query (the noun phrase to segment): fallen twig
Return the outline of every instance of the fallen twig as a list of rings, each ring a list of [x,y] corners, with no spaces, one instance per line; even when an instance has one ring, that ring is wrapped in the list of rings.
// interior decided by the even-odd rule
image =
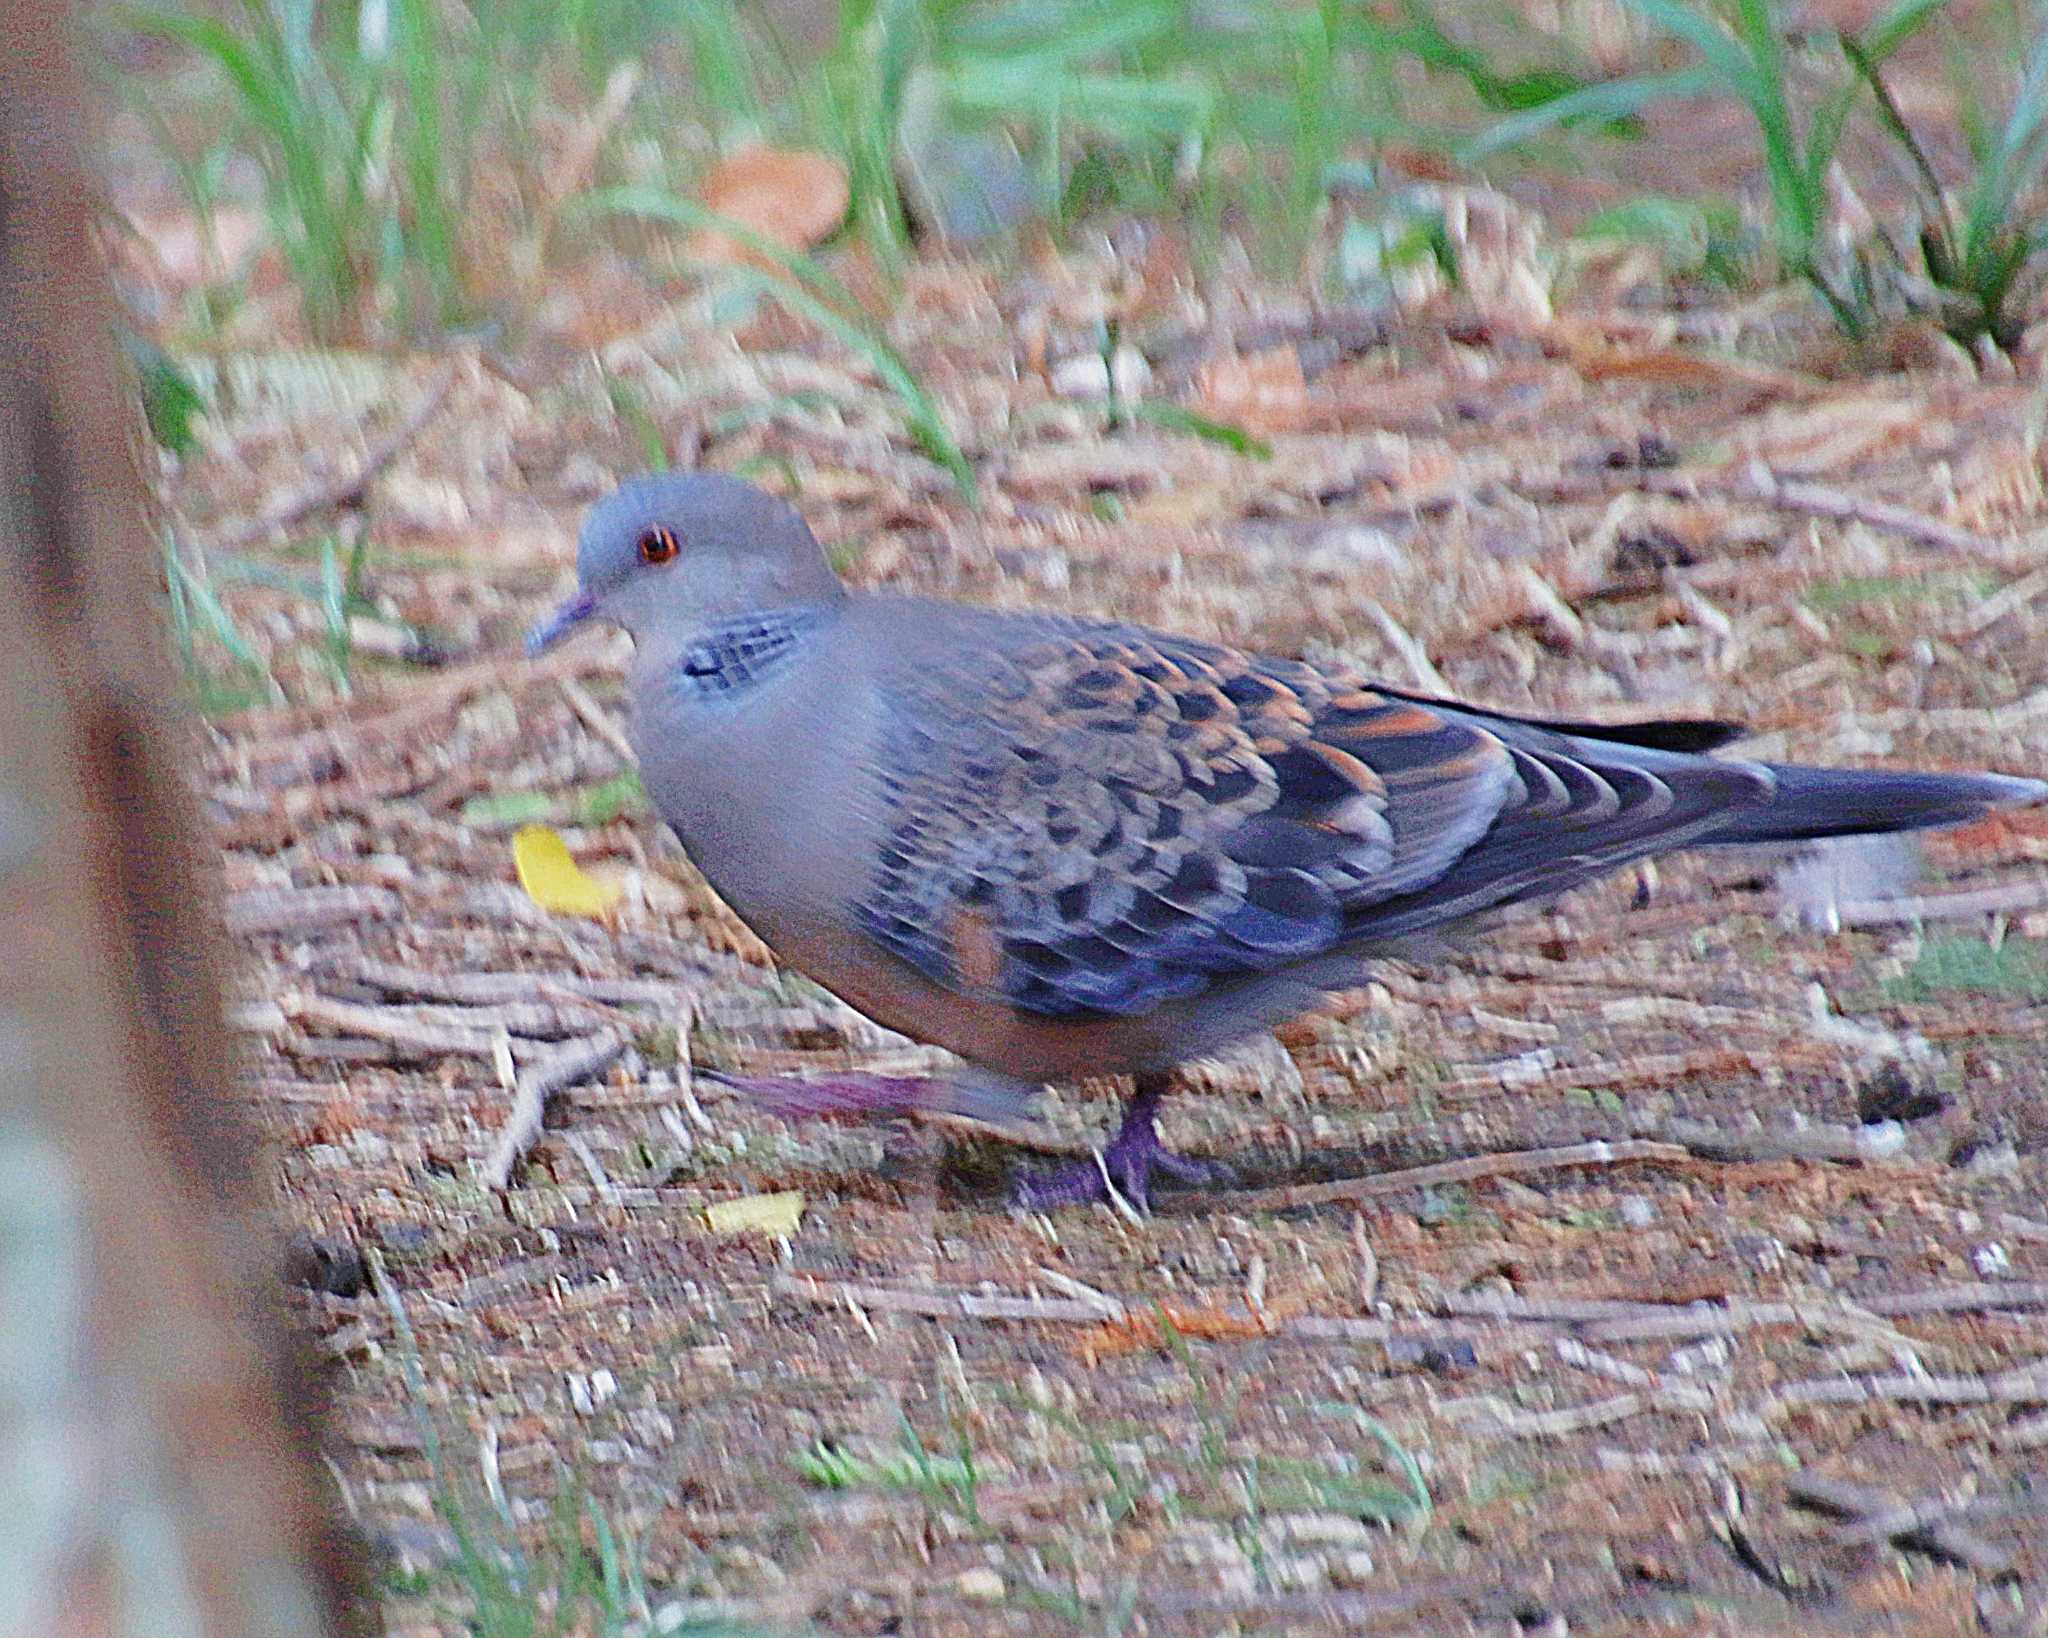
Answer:
[[[589,694],[572,676],[558,680],[558,689],[575,714],[588,730],[618,756],[623,766],[630,768],[637,766],[637,758],[622,728]]]
[[[1435,1408],[1446,1419],[1461,1421],[1482,1417],[1490,1419],[1492,1430],[1511,1437],[1556,1437],[1577,1433],[1628,1418],[1655,1407],[1653,1396],[1637,1392],[1626,1392],[1595,1403],[1543,1412],[1522,1411],[1494,1395],[1440,1402]]]
[[[1647,1162],[1672,1162],[1690,1159],[1689,1151],[1676,1144],[1630,1139],[1611,1142],[1603,1141],[1478,1156],[1350,1179],[1256,1190],[1223,1192],[1210,1197],[1216,1206],[1236,1210],[1280,1209],[1371,1197],[1449,1183],[1522,1175],[1565,1168]]]
[[[2013,914],[2048,906],[2048,880],[2034,878],[1981,889],[1917,895],[1875,900],[1847,900],[1833,907],[1840,924],[1845,927],[1908,924],[1926,921],[1967,919],[1998,914]]]
[[[501,1188],[508,1186],[514,1167],[540,1134],[548,1098],[569,1085],[605,1070],[625,1050],[624,1036],[610,1031],[602,1031],[566,1045],[529,1064],[518,1076],[512,1108],[492,1152],[483,1164],[481,1174],[488,1187]]]
[[[2048,1306],[2048,1282],[2008,1282],[1966,1286],[1898,1296],[1865,1298],[1853,1306],[1828,1301],[1733,1303],[1723,1306],[1696,1304],[1662,1313],[1644,1312],[1592,1320],[1580,1334],[1586,1341],[1599,1342],[1662,1340],[1722,1334],[1780,1325],[1798,1325],[1817,1330],[1847,1330],[1865,1336],[1874,1319],[1907,1317],[1920,1314],[1980,1311],[1998,1308],[2029,1309]],[[1552,1318],[1538,1309],[1525,1315],[1509,1314],[1502,1317]]]
[[[1699,1121],[1673,1118],[1657,1121],[1651,1129],[1693,1154],[1709,1160],[1766,1161],[1788,1159],[1867,1163],[1887,1159],[1904,1147],[1904,1131],[1895,1123],[1852,1126],[1819,1123],[1786,1131],[1742,1131],[1715,1127]]]
[[[1377,599],[1361,599],[1362,610],[1374,623],[1385,640],[1407,666],[1416,685],[1428,692],[1446,697],[1455,695],[1454,688],[1433,663],[1423,645]]]
[[[2005,1502],[1977,1497],[1935,1497],[1907,1502],[1880,1488],[1800,1473],[1787,1482],[1788,1495],[1797,1503],[1844,1519],[1832,1534],[1838,1545],[1862,1546],[1885,1542],[1951,1559],[1986,1574],[2004,1574],[2011,1566],[2011,1555],[1960,1527],[1964,1519],[1999,1516],[2012,1510]]]
[[[1758,459],[1739,468],[1718,472],[1664,471],[1638,468],[1616,469],[1580,479],[1564,474],[1548,481],[1515,480],[1514,491],[1532,500],[1576,501],[1597,499],[1624,487],[1685,501],[1722,498],[1840,522],[1854,522],[1903,538],[1922,548],[1947,552],[1996,565],[2011,564],[2019,548],[1943,521],[1909,507],[1806,480],[1783,478]]]
[[[2022,1403],[2048,1402],[2048,1369],[1991,1376],[1934,1376],[1910,1373],[1873,1377],[1842,1377],[1811,1379],[1791,1383],[1771,1394],[1756,1407],[1756,1414],[1768,1417],[1809,1405],[1887,1402],[1952,1405],[1957,1404]]]
[[[310,516],[360,502],[372,482],[403,452],[438,413],[464,370],[458,362],[447,367],[429,387],[421,400],[387,436],[369,448],[355,470],[344,478],[306,487],[256,517],[216,532],[207,544],[212,550],[237,551],[296,526]]]
[[[318,970],[324,978],[359,982],[390,994],[478,1007],[553,1002],[565,997],[607,1008],[624,1005],[674,1006],[678,993],[675,984],[624,978],[591,977],[567,972],[438,972],[380,960],[350,957],[319,965]]]
[[[333,1033],[384,1042],[416,1057],[431,1057],[445,1054],[492,1055],[498,1035],[495,1029],[481,1025],[420,1016],[415,1008],[351,1004],[315,994],[292,992],[279,996],[277,1004],[287,1017],[302,1024],[311,1024]]]
[[[2012,555],[2010,548],[1983,535],[1944,522],[1908,507],[1813,482],[1780,477],[1762,462],[1753,460],[1737,473],[1709,486],[1733,498],[1836,521],[1857,522],[1911,541],[1915,545],[1994,562],[2003,562]],[[1690,499],[1699,487],[1678,476],[1644,473],[1642,487]]]
[[[298,888],[255,888],[228,895],[223,916],[230,934],[294,937],[373,921],[397,919],[403,906],[399,895],[390,889],[361,886]]]
[[[988,1320],[1038,1320],[1100,1325],[1106,1315],[1100,1301],[1037,1297],[1023,1298],[929,1288],[915,1290],[824,1280],[805,1275],[787,1274],[775,1278],[774,1293],[830,1308],[854,1304],[861,1308],[934,1317]]]

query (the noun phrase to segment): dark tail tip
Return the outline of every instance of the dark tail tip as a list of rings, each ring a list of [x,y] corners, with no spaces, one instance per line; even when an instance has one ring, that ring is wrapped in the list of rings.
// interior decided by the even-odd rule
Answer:
[[[1740,842],[1779,842],[1949,827],[1972,823],[1999,808],[2048,803],[2048,782],[1998,775],[1876,771],[1765,764],[1777,785],[1771,800],[1738,816],[1714,840]]]

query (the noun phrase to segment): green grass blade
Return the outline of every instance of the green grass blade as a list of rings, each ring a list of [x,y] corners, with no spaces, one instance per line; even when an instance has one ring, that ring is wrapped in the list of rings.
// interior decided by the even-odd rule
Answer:
[[[1873,67],[1879,67],[1928,23],[1936,13],[1948,6],[1949,0],[1898,0],[1893,6],[1860,34],[1857,43],[1862,53]]]
[[[682,0],[675,13],[680,32],[688,43],[695,87],[720,130],[756,122],[759,111],[746,43],[739,27],[737,8],[725,0]]]
[[[245,672],[263,682],[268,693],[280,697],[281,692],[267,664],[248,642],[207,581],[197,574],[173,551],[167,559],[171,573],[180,583],[183,601],[198,613],[215,640]]]
[[[406,245],[427,276],[436,322],[453,317],[459,308],[454,228],[447,200],[445,172],[448,161],[441,119],[442,88],[439,62],[444,48],[435,35],[432,12],[425,0],[396,0],[392,8],[400,73],[406,87],[409,119],[403,159],[409,186],[410,225]]]
[[[1239,454],[1258,460],[1269,460],[1275,451],[1269,442],[1239,427],[1213,419],[1179,405],[1152,401],[1142,401],[1125,406],[1129,415],[1173,430],[1187,433],[1224,446]]]
[[[125,13],[126,21],[139,32],[184,46],[212,62],[229,82],[244,113],[262,137],[286,203],[291,227],[284,249],[297,274],[316,327],[324,334],[352,305],[356,295],[348,241],[333,209],[323,145],[328,127],[310,82],[294,75],[292,46],[283,30],[274,27],[249,42],[215,18],[146,10]]]
[[[1557,98],[1503,120],[1458,147],[1457,156],[1464,163],[1473,163],[1574,121],[1601,123],[1631,116],[1656,102],[1697,97],[1722,88],[1723,80],[1714,68],[1697,67],[1606,82]]]
[[[2044,20],[2026,61],[2015,100],[1997,140],[1983,162],[1965,208],[1962,251],[1966,263],[1988,246],[2034,180],[2048,154],[2048,20]]]
[[[1348,1419],[1384,1449],[1407,1488],[1405,1521],[1418,1531],[1426,1528],[1433,1515],[1433,1502],[1426,1479],[1413,1455],[1381,1421],[1360,1408],[1337,1402],[1324,1402],[1315,1407],[1320,1414]]]
[[[1623,0],[1627,7],[1673,36],[1692,46],[1730,90],[1754,106],[1760,90],[1757,81],[1758,65],[1705,9],[1696,10],[1681,0]]]
[[[331,536],[321,542],[320,577],[320,603],[331,660],[345,688],[348,681],[352,648],[352,639],[349,625],[347,593],[339,556]]]

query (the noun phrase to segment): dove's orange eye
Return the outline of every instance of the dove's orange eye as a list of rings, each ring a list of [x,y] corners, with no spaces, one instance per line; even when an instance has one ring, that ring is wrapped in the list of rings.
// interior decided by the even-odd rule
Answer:
[[[679,541],[674,531],[664,526],[656,526],[642,535],[638,544],[639,555],[646,564],[659,564],[668,562],[677,556],[680,549]]]

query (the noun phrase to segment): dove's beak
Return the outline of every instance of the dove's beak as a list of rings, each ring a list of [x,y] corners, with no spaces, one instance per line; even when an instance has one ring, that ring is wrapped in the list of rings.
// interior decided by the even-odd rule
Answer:
[[[595,611],[595,599],[588,594],[579,592],[531,629],[525,638],[525,651],[530,656],[537,656],[554,645],[590,618]]]

